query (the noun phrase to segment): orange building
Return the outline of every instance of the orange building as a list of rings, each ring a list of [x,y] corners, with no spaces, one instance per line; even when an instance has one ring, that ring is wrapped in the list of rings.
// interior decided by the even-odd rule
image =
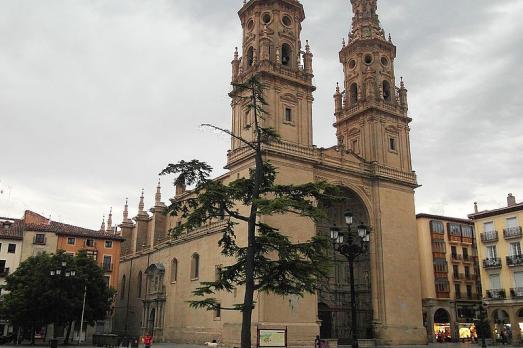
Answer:
[[[63,250],[67,253],[74,254],[84,250],[93,257],[104,271],[104,275],[108,285],[115,289],[118,289],[118,277],[121,242],[125,239],[112,233],[97,231],[93,231],[81,229],[68,229],[66,230],[57,232],[58,237],[57,246],[57,250]]]
[[[23,236],[24,240],[21,257],[22,261],[29,257],[44,252],[55,253],[59,250],[62,250],[69,254],[74,255],[80,251],[85,250],[88,254],[92,256],[104,271],[104,276],[109,286],[115,289],[118,289],[118,278],[121,243],[125,240],[116,231],[112,226],[112,217],[110,213],[106,229],[104,222],[101,229],[97,231],[50,220],[40,215],[30,211],[25,211],[23,222],[24,229]]]

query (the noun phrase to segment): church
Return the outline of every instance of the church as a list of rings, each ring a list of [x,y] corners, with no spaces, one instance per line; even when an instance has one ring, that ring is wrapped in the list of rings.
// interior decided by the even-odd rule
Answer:
[[[371,227],[369,252],[355,264],[355,288],[358,316],[358,335],[366,345],[426,344],[426,331],[423,325],[419,262],[414,201],[414,190],[419,186],[411,161],[407,91],[402,80],[398,87],[394,69],[397,48],[381,27],[377,12],[377,0],[351,0],[353,13],[352,28],[338,55],[345,75],[343,86],[336,86],[334,97],[334,124],[337,136],[331,148],[318,148],[313,142],[313,54],[308,42],[302,42],[301,31],[306,12],[299,0],[246,0],[238,13],[243,33],[242,48],[235,52],[232,62],[232,83],[243,83],[255,74],[265,86],[266,114],[262,126],[274,128],[281,137],[281,141],[264,147],[264,157],[278,169],[278,182],[295,184],[324,180],[339,186],[346,199],[329,208],[327,220],[319,224],[298,216],[264,216],[260,218],[274,226],[292,232],[291,240],[305,241],[318,234],[328,234],[331,226],[344,226],[344,213],[350,211],[357,222]],[[159,183],[154,206],[146,212],[142,195],[137,216],[129,219],[126,203],[121,230],[124,238],[114,328],[120,334],[140,336],[146,331],[152,332],[157,342],[198,343],[216,340],[226,346],[240,346],[241,313],[217,310],[211,312],[190,308],[187,302],[193,299],[192,292],[203,282],[215,280],[216,270],[228,263],[217,245],[226,222],[219,221],[172,239],[168,231],[179,223],[178,217],[166,216]],[[351,337],[351,297],[348,279],[348,262],[334,251],[335,266],[328,280],[317,293],[300,297],[283,297],[265,293],[255,293],[256,308],[253,312],[253,345],[257,328],[286,328],[288,347],[313,347],[316,336],[344,345]],[[227,173],[218,179],[226,183],[247,175],[254,164],[254,153],[233,137],[226,159]],[[252,137],[251,115],[245,112],[245,99],[233,90],[231,97],[233,134],[246,138]],[[242,288],[218,295],[220,303],[226,308],[243,299]],[[192,193],[179,185],[174,199],[183,199]],[[237,225],[239,244],[245,236],[245,226]]]

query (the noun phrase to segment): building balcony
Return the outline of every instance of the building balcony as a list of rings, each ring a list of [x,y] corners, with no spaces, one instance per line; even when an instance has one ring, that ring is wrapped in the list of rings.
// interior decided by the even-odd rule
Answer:
[[[463,280],[465,277],[465,275],[461,273],[453,273],[453,279],[456,280]]]
[[[486,269],[491,269],[500,268],[502,267],[502,263],[500,258],[488,258],[483,260],[483,267]]]
[[[487,298],[492,299],[505,299],[506,297],[506,293],[504,289],[492,289],[486,291],[487,297]]]
[[[519,227],[515,227],[507,228],[503,230],[503,234],[505,239],[514,239],[521,238],[523,235],[522,227],[518,226]]]
[[[0,270],[0,278],[4,278],[8,276],[9,274],[10,269],[9,268],[5,268],[2,270]]]
[[[475,274],[471,273],[472,274],[465,274],[465,280],[468,281],[479,281],[480,279],[480,278],[479,274]]]
[[[508,256],[506,257],[506,261],[508,266],[511,267],[523,266],[523,255],[511,255],[513,256]]]
[[[450,290],[446,290],[448,291],[437,291],[436,293],[436,297],[439,298],[450,298]]]
[[[463,260],[463,256],[459,254],[451,254],[452,261],[455,262],[459,262]]]
[[[102,266],[104,272],[108,273],[113,271],[113,266],[112,262],[111,264],[105,264],[105,262]]]
[[[485,243],[492,242],[496,242],[499,240],[498,233],[497,231],[489,231],[487,232],[481,233],[481,241]]]
[[[523,298],[523,287],[520,287],[516,288],[511,288],[510,290],[511,298],[515,299],[519,299]]]

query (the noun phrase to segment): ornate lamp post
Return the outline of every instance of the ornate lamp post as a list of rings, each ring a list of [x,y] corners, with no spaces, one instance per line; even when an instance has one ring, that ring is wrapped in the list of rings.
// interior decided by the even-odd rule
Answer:
[[[487,348],[486,339],[486,335],[488,330],[490,330],[490,327],[486,311],[483,303],[481,303],[477,305],[476,310],[476,316],[478,320],[475,323],[476,328],[476,332],[481,340],[481,347],[483,348]]]
[[[344,216],[347,227],[347,232],[345,235],[338,227],[332,227],[330,231],[334,249],[347,258],[349,265],[349,276],[351,296],[352,342],[352,348],[358,348],[357,325],[357,313],[355,287],[354,274],[354,261],[361,255],[368,253],[370,238],[370,231],[368,227],[362,224],[357,227],[353,226],[353,216],[350,212],[346,212]]]
[[[63,277],[67,279],[76,279],[76,270],[72,269],[67,269],[67,263],[63,261],[61,264],[61,268],[57,268],[56,270],[51,270],[49,275],[53,278],[58,277]],[[85,284],[84,286],[83,303],[80,323],[79,342],[80,343],[82,342],[83,322],[85,310],[86,293],[87,288]],[[56,330],[53,335],[56,337]]]

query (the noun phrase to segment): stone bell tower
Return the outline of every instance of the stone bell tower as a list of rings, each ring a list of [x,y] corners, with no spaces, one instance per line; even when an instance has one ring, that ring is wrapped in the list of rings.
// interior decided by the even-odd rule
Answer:
[[[301,24],[305,17],[303,6],[296,0],[252,0],[245,3],[239,12],[243,33],[242,59],[236,49],[232,66],[232,84],[244,83],[256,73],[266,88],[265,97],[268,104],[265,109],[267,113],[263,122],[263,127],[270,127],[276,130],[284,142],[307,146],[312,145],[312,92],[316,89],[312,84],[313,75],[312,64],[313,56],[307,43],[302,51]],[[252,116],[245,108],[246,102],[234,90],[230,95],[232,99],[232,132],[247,139],[252,138],[253,130],[251,126],[253,120]],[[232,151],[242,146],[239,141],[232,139]]]
[[[402,80],[399,88],[395,86],[394,61],[396,57],[396,48],[393,44],[390,36],[386,38],[384,30],[381,28],[377,13],[377,0],[351,0],[354,15],[352,23],[352,30],[349,35],[347,44],[343,40],[343,46],[339,54],[340,60],[343,65],[345,78],[344,85],[345,91],[341,94],[338,87],[335,96],[335,109],[338,144],[353,151],[369,162],[375,162],[405,172],[412,172],[409,133],[409,124],[411,120],[407,115],[407,91]]]

